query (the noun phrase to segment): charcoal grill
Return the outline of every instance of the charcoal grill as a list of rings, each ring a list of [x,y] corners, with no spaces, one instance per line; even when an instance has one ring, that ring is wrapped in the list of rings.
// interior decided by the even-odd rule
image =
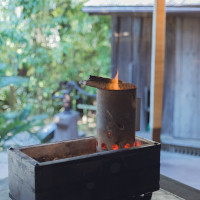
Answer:
[[[140,137],[135,137],[136,105],[136,87],[132,84],[122,82],[117,80],[119,89],[114,89],[117,87],[110,87],[110,83],[113,83],[113,79],[108,79],[92,76],[85,84],[98,88],[97,95],[97,138],[93,137],[87,138],[33,146],[20,148],[12,148],[8,150],[9,164],[9,186],[11,199],[16,200],[53,200],[57,199],[62,200],[77,200],[81,199],[86,200],[110,200],[147,199],[151,199],[152,192],[159,189],[160,167],[160,144]]]
[[[32,146],[20,148],[11,148],[8,150],[9,182],[9,194],[12,200],[53,200],[57,199],[62,200],[75,200],[82,199],[93,200],[136,199],[150,199],[151,193],[159,189],[160,167],[160,144],[140,137],[136,137],[136,141],[140,141],[141,145],[136,147],[100,152],[96,152],[96,138],[92,137],[81,139]]]

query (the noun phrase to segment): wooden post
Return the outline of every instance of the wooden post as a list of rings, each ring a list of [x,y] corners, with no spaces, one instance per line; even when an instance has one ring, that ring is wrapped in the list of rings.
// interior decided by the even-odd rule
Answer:
[[[163,93],[163,76],[164,68],[165,46],[165,0],[155,0],[153,16],[152,40],[152,50],[151,71],[151,84],[150,111],[150,127],[152,136],[152,140],[160,142],[160,137],[162,122],[162,115]]]

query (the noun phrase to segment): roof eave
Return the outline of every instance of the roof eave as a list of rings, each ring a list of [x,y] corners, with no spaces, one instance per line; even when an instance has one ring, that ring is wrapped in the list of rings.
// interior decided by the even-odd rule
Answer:
[[[153,7],[151,6],[119,6],[121,7],[117,6],[101,6],[87,6],[82,8],[82,11],[92,15],[107,15],[120,14],[143,13],[152,13],[153,11]],[[173,7],[168,7],[170,6],[166,7],[166,12],[169,13],[200,13],[200,7],[179,7],[181,6]]]

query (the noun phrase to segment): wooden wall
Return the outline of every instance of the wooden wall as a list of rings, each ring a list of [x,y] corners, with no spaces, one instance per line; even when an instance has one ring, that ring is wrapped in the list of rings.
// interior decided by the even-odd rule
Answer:
[[[163,118],[162,129],[162,133],[167,134],[171,136],[173,136],[173,129],[174,113],[174,108],[175,90],[174,92],[175,84],[175,60],[176,54],[175,50],[176,42],[175,44],[176,36],[176,18],[172,16],[173,17],[167,17],[166,24],[166,30],[165,57],[164,79],[164,88],[163,109]]]
[[[175,77],[175,89],[174,110],[174,125],[173,129],[174,133],[174,136],[187,138],[200,139],[200,38],[200,18],[185,18],[177,17],[176,22],[176,44]]]
[[[164,91],[163,114],[162,134],[170,135],[170,136],[178,138],[185,138],[200,139],[200,56],[200,17],[190,15],[186,16],[168,15],[166,22],[166,51],[164,77]],[[142,97],[141,110],[141,130],[145,130],[147,126],[148,116],[147,116],[145,89],[150,87],[151,50],[152,26],[152,20],[151,16],[140,17],[128,16],[112,16],[112,76],[115,75],[117,66],[119,69],[119,78],[124,81],[136,83],[138,97]]]
[[[150,17],[145,18],[139,17],[128,17],[124,16],[122,17],[113,17],[112,20],[112,77],[114,77],[116,73],[116,68],[120,69],[119,70],[119,78],[124,81],[134,83],[137,87],[137,96],[142,99],[141,106],[141,129],[144,130],[147,128],[147,115],[146,108],[145,96],[145,87],[150,88],[150,80],[151,58],[151,49],[152,27],[151,29],[152,23],[152,18]]]

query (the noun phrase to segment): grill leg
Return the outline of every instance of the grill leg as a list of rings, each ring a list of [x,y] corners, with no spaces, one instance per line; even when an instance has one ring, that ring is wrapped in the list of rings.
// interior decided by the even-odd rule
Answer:
[[[151,200],[152,196],[152,193],[148,193],[144,194],[143,200]]]
[[[131,199],[132,200],[151,200],[152,196],[152,195],[151,191],[150,193],[148,193],[141,195],[136,196]]]

